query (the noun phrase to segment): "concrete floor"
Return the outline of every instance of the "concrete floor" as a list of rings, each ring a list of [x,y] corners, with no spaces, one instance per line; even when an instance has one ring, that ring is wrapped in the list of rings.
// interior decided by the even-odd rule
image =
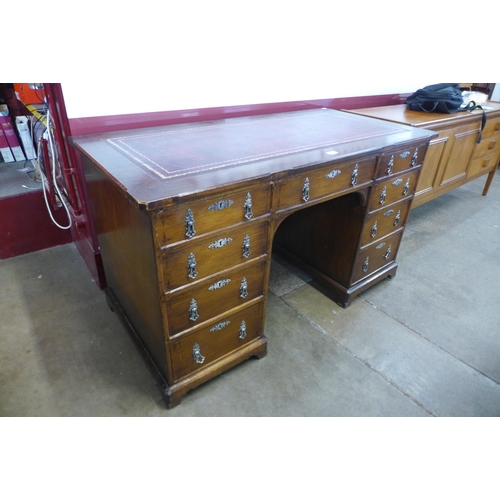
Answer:
[[[312,280],[276,258],[273,263],[265,333],[269,340],[268,355],[261,360],[251,359],[189,393],[178,407],[167,411],[153,380],[116,316],[107,307],[104,294],[97,289],[73,244],[0,261],[0,416],[425,416],[500,416],[500,174],[496,175],[487,197],[480,196],[485,179],[475,181],[412,211],[398,258],[400,266],[396,278],[382,282],[356,298],[346,311],[327,298]]]

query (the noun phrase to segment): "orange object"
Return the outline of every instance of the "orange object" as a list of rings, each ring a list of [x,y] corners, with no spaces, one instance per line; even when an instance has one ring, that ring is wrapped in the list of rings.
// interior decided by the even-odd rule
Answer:
[[[18,93],[20,101],[25,105],[30,104],[38,104],[42,103],[45,96],[43,89],[31,89],[29,83],[14,83],[14,90]]]

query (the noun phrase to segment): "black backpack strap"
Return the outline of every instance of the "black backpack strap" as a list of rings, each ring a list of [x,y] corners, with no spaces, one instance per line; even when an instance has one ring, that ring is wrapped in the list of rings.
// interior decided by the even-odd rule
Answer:
[[[481,109],[482,111],[482,123],[477,142],[478,144],[481,143],[482,137],[482,131],[483,131],[486,124],[487,119],[485,111],[482,107],[481,105],[476,105],[475,101],[470,101],[465,107],[461,108],[461,111],[471,111],[477,109]]]

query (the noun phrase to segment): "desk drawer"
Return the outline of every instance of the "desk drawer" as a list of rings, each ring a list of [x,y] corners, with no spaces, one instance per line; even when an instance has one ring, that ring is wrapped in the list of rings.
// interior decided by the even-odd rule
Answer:
[[[185,285],[190,284],[234,266],[245,263],[254,258],[266,254],[268,241],[268,220],[245,223],[232,228],[221,231],[216,236],[212,235],[169,247],[161,252],[160,257],[161,274],[165,291],[169,291]]]
[[[222,357],[242,347],[262,335],[263,313],[264,309],[263,302],[259,303],[222,319],[196,331],[189,333],[173,340],[170,345],[170,353],[174,376],[174,380],[179,380],[201,369],[205,368]]]
[[[229,194],[225,196],[210,199],[176,208],[159,211],[154,222],[158,246],[162,247],[174,243],[190,239],[194,237],[226,227],[260,217],[269,213],[271,200],[271,188],[269,183],[263,186]]]
[[[186,329],[194,327],[233,308],[243,305],[263,295],[264,283],[264,273],[267,260],[262,259],[249,265],[239,267],[227,272],[220,273],[210,280],[184,288],[166,297],[165,305],[168,321],[168,328],[170,336],[175,335]]]
[[[415,170],[397,177],[393,177],[377,184],[373,189],[369,210],[370,212],[391,204],[413,194],[414,192],[419,171]]]
[[[396,256],[403,233],[400,229],[399,231],[378,242],[366,247],[360,251],[355,263],[352,283],[354,283],[365,278],[390,263],[394,261]]]
[[[372,181],[375,167],[375,158],[362,161],[355,163],[335,165],[315,170],[304,174],[299,177],[284,179],[280,181],[278,186],[279,192],[278,210],[300,205],[304,205],[308,202],[323,198],[333,194],[342,192],[354,187],[368,183]]]
[[[424,144],[417,147],[414,146],[409,148],[399,150],[382,155],[377,168],[377,178],[381,178],[387,176],[403,171],[422,164],[426,152],[427,146]]]
[[[410,198],[391,206],[371,213],[370,213],[366,220],[363,230],[361,241],[361,247],[363,247],[374,242],[403,227],[404,227],[409,209],[410,204],[412,200]]]
[[[482,133],[482,138],[485,139],[489,138],[495,135],[500,134],[500,116],[495,116],[497,117],[488,117],[487,121]]]

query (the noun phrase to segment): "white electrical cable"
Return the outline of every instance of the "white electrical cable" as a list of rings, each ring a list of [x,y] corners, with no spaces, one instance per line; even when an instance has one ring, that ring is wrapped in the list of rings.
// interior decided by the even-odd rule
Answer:
[[[52,221],[58,228],[66,230],[71,228],[72,224],[72,221],[69,210],[65,202],[56,180],[56,160],[50,127],[50,111],[47,110],[46,120],[47,122],[47,129],[48,141],[51,153],[52,161],[52,179],[54,187],[62,204],[66,211],[69,223],[67,226],[62,226],[56,222],[51,211],[47,197],[45,182],[40,167],[40,174],[42,178],[42,185],[45,203],[50,217]],[[40,165],[40,152],[38,152],[38,165]],[[48,181],[47,174],[45,179]],[[43,136],[39,137],[41,141]]]

